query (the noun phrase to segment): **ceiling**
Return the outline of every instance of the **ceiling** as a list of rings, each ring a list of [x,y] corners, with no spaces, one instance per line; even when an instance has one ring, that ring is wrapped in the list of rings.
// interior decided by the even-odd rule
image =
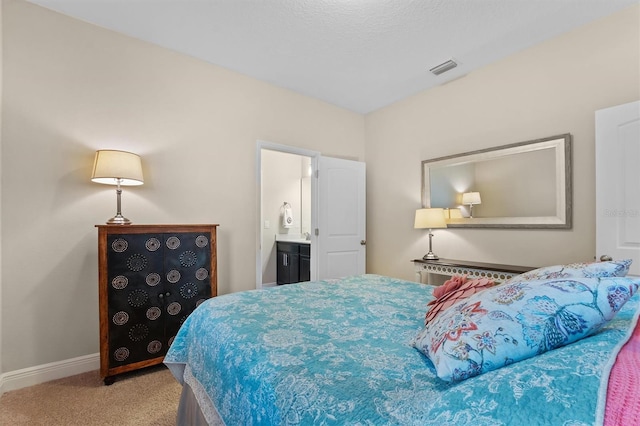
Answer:
[[[637,3],[636,0],[28,0],[33,3],[100,26],[174,50],[308,96],[360,113],[367,113],[424,90],[460,77],[501,58]],[[437,77],[428,70],[453,57],[459,66]]]

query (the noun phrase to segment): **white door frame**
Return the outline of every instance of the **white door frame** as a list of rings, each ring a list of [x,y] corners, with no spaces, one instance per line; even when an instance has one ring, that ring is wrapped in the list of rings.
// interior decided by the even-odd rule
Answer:
[[[318,195],[317,180],[315,171],[317,170],[320,153],[315,151],[289,146],[262,140],[257,140],[256,147],[256,209],[257,213],[256,224],[256,289],[262,289],[262,240],[263,236],[262,215],[262,157],[261,153],[263,149],[304,156],[311,158],[311,166],[313,171],[311,182],[311,230],[318,228]],[[311,232],[310,262],[311,276],[311,281],[317,280],[317,238],[314,232]]]

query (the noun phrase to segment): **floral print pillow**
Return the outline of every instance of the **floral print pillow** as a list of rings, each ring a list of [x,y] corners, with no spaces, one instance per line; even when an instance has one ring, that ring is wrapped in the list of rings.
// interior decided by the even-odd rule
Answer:
[[[527,281],[523,280],[506,283],[484,290],[458,302],[436,316],[414,339],[413,345],[431,360],[435,367],[438,377],[446,381],[459,381],[481,374],[571,343],[594,333],[611,320],[640,287],[640,278],[608,277],[585,278],[578,277]]]
[[[558,278],[581,277],[589,278],[604,277],[626,277],[632,262],[631,258],[626,260],[595,262],[587,262],[541,267],[519,275],[508,280],[504,283],[526,280],[536,280]]]
[[[436,297],[427,304],[428,309],[425,318],[425,325],[432,321],[439,313],[444,311],[454,304],[461,300],[469,297],[474,294],[491,287],[495,284],[493,280],[487,278],[467,279],[467,275],[454,275],[451,279],[447,280],[442,286],[436,287],[433,291],[433,296]]]

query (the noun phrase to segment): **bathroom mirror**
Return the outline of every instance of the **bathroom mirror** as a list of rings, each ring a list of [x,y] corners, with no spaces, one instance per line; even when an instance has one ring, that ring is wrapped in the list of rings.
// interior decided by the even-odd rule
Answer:
[[[436,207],[445,208],[448,227],[486,228],[557,228],[570,229],[572,224],[571,134],[564,134],[555,136],[422,161],[422,207]],[[473,205],[462,204],[463,193],[465,200],[475,200]]]

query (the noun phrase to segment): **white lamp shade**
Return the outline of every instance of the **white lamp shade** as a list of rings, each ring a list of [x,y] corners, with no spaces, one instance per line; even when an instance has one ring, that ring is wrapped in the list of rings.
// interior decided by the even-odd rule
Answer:
[[[447,227],[444,214],[444,209],[440,208],[426,208],[422,209],[417,209],[415,216],[414,228],[419,229],[428,228],[430,229],[445,228]]]
[[[471,204],[472,205],[481,204],[481,200],[480,193],[478,192],[469,192],[467,193],[463,193],[462,198],[462,204],[467,205]]]
[[[119,180],[120,185],[127,186],[142,185],[144,182],[140,157],[136,154],[124,151],[112,150],[100,150],[96,152],[94,162],[91,180],[97,183],[117,185]]]

